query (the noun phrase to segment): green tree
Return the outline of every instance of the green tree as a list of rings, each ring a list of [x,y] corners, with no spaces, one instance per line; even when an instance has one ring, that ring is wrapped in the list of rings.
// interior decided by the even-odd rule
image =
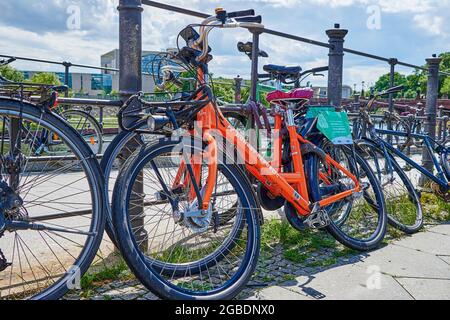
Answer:
[[[415,70],[413,73],[407,76],[401,74],[397,72],[395,74],[395,85],[404,85],[405,89],[403,95],[408,98],[415,98],[419,92],[421,95],[426,94],[427,84],[427,71],[423,70]],[[439,79],[439,92],[441,96],[450,94],[450,76],[441,75]],[[389,88],[390,80],[389,74],[385,74],[379,78],[375,85],[375,91],[382,91]],[[442,59],[440,66],[440,71],[450,73],[450,52],[440,53],[439,57]],[[428,68],[425,64],[422,68]]]
[[[389,73],[380,77],[376,83],[375,82],[374,88],[376,92],[380,92],[388,89],[391,87],[390,82],[390,75]],[[408,81],[406,76],[397,72],[395,72],[394,77],[394,82],[395,86],[397,86],[401,85],[405,86],[405,91],[409,90]]]
[[[222,78],[218,78],[214,80],[213,81],[214,95],[222,100],[226,102],[233,103],[234,101],[235,93],[234,88],[234,84],[233,80],[226,79]]]
[[[449,96],[450,94],[450,76],[442,75],[440,78],[440,94]],[[442,60],[440,66],[440,71],[447,72],[445,73],[450,73],[450,52],[446,52],[439,55],[439,56]]]
[[[61,83],[57,75],[53,73],[43,72],[41,73],[37,73],[32,76],[31,81],[32,83],[36,83],[54,85],[60,85]]]
[[[447,95],[445,96],[450,97],[450,77],[447,77],[442,85],[440,92],[443,95]]]
[[[22,82],[24,81],[24,77],[23,73],[8,65],[6,65],[1,67],[0,68],[0,75],[7,79],[11,81],[18,82]]]

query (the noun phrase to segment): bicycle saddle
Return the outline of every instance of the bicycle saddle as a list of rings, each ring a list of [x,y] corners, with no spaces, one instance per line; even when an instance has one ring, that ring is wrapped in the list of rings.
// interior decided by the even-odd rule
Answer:
[[[313,89],[307,88],[299,88],[289,91],[290,92],[285,92],[278,90],[270,92],[266,97],[266,100],[270,103],[276,104],[281,106],[285,106],[289,103],[291,103],[303,105],[307,102],[313,97],[314,93]]]
[[[263,70],[270,74],[274,76],[287,76],[298,77],[302,69],[300,66],[290,67],[275,65],[270,64],[263,67]]]

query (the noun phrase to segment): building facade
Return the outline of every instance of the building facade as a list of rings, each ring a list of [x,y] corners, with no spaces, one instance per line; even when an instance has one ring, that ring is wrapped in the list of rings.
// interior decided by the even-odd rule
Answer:
[[[313,87],[314,93],[314,98],[327,98],[328,94],[327,90],[329,89],[326,87]],[[347,85],[343,85],[342,90],[342,98],[345,99],[349,99],[353,95],[353,91],[351,87]]]

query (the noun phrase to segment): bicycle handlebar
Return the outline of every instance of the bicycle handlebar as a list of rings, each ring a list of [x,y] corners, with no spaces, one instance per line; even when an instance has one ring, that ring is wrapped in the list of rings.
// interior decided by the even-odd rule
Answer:
[[[314,68],[310,70],[312,72],[310,73],[315,73],[324,72],[329,70],[329,67],[327,66],[322,67]]]
[[[261,28],[265,27],[261,24],[262,20],[261,16],[254,16],[254,10],[249,10],[236,12],[226,13],[226,11],[222,9],[217,9],[216,14],[205,19],[201,24],[199,38],[190,45],[195,49],[202,50],[202,54],[195,59],[198,61],[203,61],[208,55],[208,36],[210,31],[214,28]]]
[[[15,59],[17,58],[10,58],[6,60],[4,59],[0,60],[0,66],[4,66],[9,64],[17,60]]]
[[[255,13],[254,9],[248,9],[250,10],[237,11],[228,13],[227,16],[229,18],[236,18],[241,17],[254,16],[255,14]]]
[[[256,23],[260,24],[262,22],[262,18],[259,14],[258,16],[251,16],[239,18],[234,19],[238,22]]]
[[[383,92],[379,93],[378,96],[382,96],[396,93],[400,92],[404,90],[404,85],[400,85],[388,89]]]

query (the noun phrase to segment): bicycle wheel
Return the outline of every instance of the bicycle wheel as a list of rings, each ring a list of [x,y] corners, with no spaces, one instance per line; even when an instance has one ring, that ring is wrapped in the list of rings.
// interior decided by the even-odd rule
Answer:
[[[103,138],[102,129],[99,123],[93,116],[88,113],[81,110],[68,109],[61,112],[61,116],[80,134],[89,146],[94,154],[101,154],[103,147]]]
[[[378,180],[368,164],[362,157],[352,151],[351,147],[334,145],[324,138],[317,145],[358,178],[364,190],[360,193],[325,207],[331,219],[330,225],[326,227],[327,231],[337,240],[349,248],[360,251],[366,251],[375,249],[380,245],[385,236],[387,223],[387,216],[384,197]],[[305,164],[312,201],[316,202],[333,195],[336,189],[338,193],[355,187],[353,181],[334,168],[329,168],[318,155],[312,154],[306,156]],[[319,178],[319,173],[324,173],[328,181]]]
[[[127,158],[137,149],[154,140],[158,139],[158,135],[144,134],[140,134],[132,132],[122,131],[112,140],[105,152],[100,163],[104,178],[104,188],[105,202],[106,222],[105,229],[109,237],[116,246],[117,244],[116,238],[112,221],[112,200],[113,190],[117,177]]]
[[[159,297],[167,299],[230,299],[239,293],[252,274],[256,265],[259,253],[259,241],[260,231],[257,202],[250,184],[243,173],[229,157],[219,152],[218,175],[210,207],[202,217],[195,217],[190,214],[197,206],[196,201],[189,201],[189,190],[172,187],[186,149],[180,148],[180,142],[163,139],[137,152],[127,161],[116,182],[113,198],[113,219],[119,246],[129,267],[146,287]],[[238,202],[232,219],[225,224],[220,224],[220,215],[233,207]],[[201,142],[194,145],[187,156],[200,157],[203,150]],[[207,166],[202,163],[199,185],[202,193],[207,175]],[[174,210],[169,200],[178,204],[180,210]]]
[[[389,224],[401,231],[410,234],[418,232],[423,227],[423,214],[419,196],[412,183],[395,159],[388,153],[386,154],[376,143],[365,140],[357,141],[358,152],[369,164],[376,175],[381,185],[385,198]],[[389,158],[389,163],[386,159],[387,155]]]
[[[33,105],[0,98],[0,129],[2,133],[2,139],[0,143],[0,181],[2,193],[0,216],[0,248],[2,253],[0,259],[0,299],[58,299],[70,289],[78,288],[80,279],[92,262],[101,242],[104,226],[102,184],[101,171],[90,149],[76,131],[60,118],[42,110]],[[59,136],[59,146],[50,146],[50,153],[34,154],[33,142],[39,139],[43,131]]]

